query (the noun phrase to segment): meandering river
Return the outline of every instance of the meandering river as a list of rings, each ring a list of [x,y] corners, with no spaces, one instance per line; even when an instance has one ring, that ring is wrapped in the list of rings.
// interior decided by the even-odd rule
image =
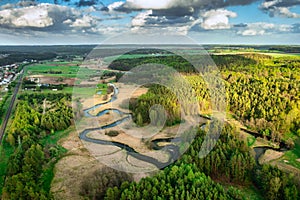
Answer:
[[[102,116],[111,111],[126,117],[113,122],[113,123],[95,128],[86,129],[82,132],[81,132],[79,136],[81,140],[92,143],[103,145],[108,145],[118,147],[126,151],[127,154],[137,159],[150,163],[154,165],[160,169],[166,167],[174,161],[178,159],[180,155],[178,146],[170,144],[163,146],[158,146],[158,142],[164,141],[169,143],[174,142],[178,142],[179,140],[178,138],[158,139],[150,142],[153,144],[149,146],[156,147],[151,150],[156,150],[165,151],[169,153],[169,158],[167,162],[162,162],[152,157],[145,155],[141,154],[136,151],[131,147],[125,144],[118,142],[104,140],[92,138],[88,137],[88,133],[98,130],[104,130],[110,128],[116,127],[124,122],[132,119],[131,113],[126,113],[114,108],[105,109],[96,115],[91,115],[89,111],[99,108],[104,105],[112,102],[116,100],[119,92],[118,88],[113,84],[109,84],[114,88],[114,92],[110,100],[104,103],[98,104],[88,109],[84,110],[84,116],[90,118],[94,118]]]

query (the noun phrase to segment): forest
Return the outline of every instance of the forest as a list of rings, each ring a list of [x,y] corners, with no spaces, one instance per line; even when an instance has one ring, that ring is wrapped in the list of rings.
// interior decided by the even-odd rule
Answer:
[[[281,59],[273,60],[269,56],[250,54],[246,54],[246,61],[241,62],[242,56],[217,56],[216,62],[221,71],[221,75],[225,82],[227,105],[227,111],[233,114],[236,119],[237,119],[252,130],[257,131],[263,136],[267,137],[271,137],[273,141],[279,142],[285,137],[285,133],[293,133],[300,136],[300,59],[290,60]],[[168,113],[167,125],[172,125],[178,123],[180,118],[180,104],[178,100],[182,96],[186,95],[185,91],[176,92],[176,95],[171,91],[175,89],[157,85],[151,85],[147,94],[143,95],[135,101],[131,101],[131,109],[133,112],[134,118],[138,124],[149,123],[150,120],[148,111],[150,107],[156,104],[160,104],[164,106]],[[211,109],[211,95],[201,75],[191,74],[182,75],[189,82],[193,89],[199,105],[199,113],[208,113]],[[137,122],[138,115],[143,121]],[[248,62],[249,59],[254,61]],[[135,61],[127,61],[129,63]]]
[[[232,126],[226,125],[222,132],[221,136],[212,152],[206,158],[199,158],[198,154],[206,132],[199,128],[195,139],[187,151],[177,162],[161,171],[152,177],[143,178],[139,183],[127,181],[123,182],[121,186],[112,187],[107,189],[104,199],[110,200],[113,199],[199,199],[247,199],[247,195],[236,187],[254,185],[267,200],[299,199],[298,192],[296,185],[292,176],[285,173],[275,167],[268,165],[261,166],[256,164],[246,144],[238,139],[238,134]],[[191,133],[187,131],[183,137],[189,137]],[[90,196],[92,200],[95,196]]]
[[[235,128],[227,125],[213,150],[207,157],[200,159],[198,155],[205,133],[199,129],[197,136],[188,150],[176,163],[153,177],[143,179],[138,183],[124,183],[120,188],[114,187],[107,190],[106,199],[204,199],[246,199],[245,195],[234,187],[224,189],[222,182],[234,186],[247,186],[251,185],[258,189],[260,194],[264,194],[264,199],[299,199],[299,191],[293,175],[269,165],[261,165],[255,162],[248,146],[238,138],[238,133]],[[220,70],[225,84],[227,103],[227,112],[250,129],[259,133],[262,137],[269,138],[274,142],[279,142],[283,140],[291,140],[288,135],[300,136],[300,58],[275,58],[265,55],[251,53],[243,55],[216,55],[212,57]],[[180,104],[179,99],[186,95],[185,91],[176,91],[176,96],[172,87],[168,88],[156,84],[148,86],[148,92],[136,99],[130,100],[130,108],[133,112],[133,118],[140,127],[148,124],[153,113],[149,113],[149,108],[156,104],[163,105],[167,112],[167,126],[171,126],[180,122],[180,108],[186,112],[186,107]],[[212,112],[211,95],[208,90],[201,74],[196,74],[184,59],[174,56],[163,56],[159,58],[139,58],[119,60],[112,63],[111,68],[121,70],[130,70],[139,65],[152,62],[167,65],[183,73],[182,75],[192,86],[199,104],[199,114]],[[210,185],[205,189],[197,191],[202,185],[197,182],[198,178]],[[210,178],[215,181],[221,183],[220,187],[211,182]],[[174,180],[178,180],[178,184],[174,186]],[[149,197],[149,193],[157,194]],[[182,69],[177,63],[182,63]],[[190,176],[196,178],[191,180]],[[172,171],[177,171],[173,175]]]
[[[192,64],[183,57],[177,55],[173,55],[173,53],[169,52],[170,55],[165,55],[165,53],[160,56],[151,56],[134,58],[130,59],[126,58],[120,58],[113,61],[109,66],[110,69],[124,71],[129,71],[134,68],[140,65],[152,63],[165,65],[173,68],[179,72],[190,73],[194,73],[198,71],[192,66]],[[220,68],[224,68],[238,66],[245,66],[258,64],[256,60],[244,56],[236,55],[212,55],[211,57],[216,64]],[[200,59],[207,59],[208,55],[200,55],[201,58],[199,58],[199,54],[194,56],[189,56],[190,59]],[[134,53],[140,51],[134,51],[127,54],[130,55]]]
[[[5,112],[5,107],[4,109],[7,100],[11,94],[11,93],[10,89],[7,94],[3,95],[2,100],[0,102],[0,125],[2,121],[1,120]]]
[[[4,179],[4,185],[1,185],[2,191],[2,199],[48,199],[52,197],[49,191],[53,174],[52,169],[55,163],[65,151],[61,146],[47,142],[56,131],[64,130],[70,126],[73,115],[70,103],[71,96],[64,94],[21,94],[14,115],[14,119],[11,124],[5,142],[9,144],[13,148],[13,152],[9,158],[6,168]]]

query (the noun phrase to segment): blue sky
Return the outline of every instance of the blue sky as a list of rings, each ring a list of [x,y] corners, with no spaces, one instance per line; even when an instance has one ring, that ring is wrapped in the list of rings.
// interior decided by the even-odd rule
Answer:
[[[183,0],[126,0],[120,1],[104,0],[0,0],[0,45],[9,45],[64,44],[98,44],[112,36],[121,37],[125,34],[148,36],[178,36],[189,37],[202,44],[287,44],[300,45],[300,0]]]

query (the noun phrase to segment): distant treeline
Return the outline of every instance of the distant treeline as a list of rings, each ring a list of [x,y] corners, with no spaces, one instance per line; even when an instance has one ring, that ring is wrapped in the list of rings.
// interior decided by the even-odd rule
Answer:
[[[12,64],[25,61],[38,60],[46,60],[56,58],[57,54],[55,53],[12,53],[8,55],[8,56],[1,59],[0,60],[0,66]]]
[[[134,68],[146,64],[159,64],[171,67],[175,69],[180,72],[192,73],[196,72],[195,67],[188,61],[182,57],[177,55],[171,55],[167,56],[159,56],[143,57],[128,59],[118,59],[114,61],[110,64],[109,68],[116,70],[129,71]],[[254,59],[249,55],[212,55],[211,58],[219,68],[231,67],[240,66],[244,66],[255,65],[258,61]],[[206,61],[202,54],[203,63],[214,63],[212,62]],[[199,56],[191,57],[191,59],[200,59],[201,55]]]
[[[82,55],[90,52],[95,46],[96,45],[73,45],[75,46],[69,45],[59,45],[55,46],[0,46],[0,53],[15,53],[19,52],[26,53],[50,53],[50,52],[62,55]]]
[[[1,59],[0,60],[0,66],[3,65],[14,64],[12,63],[34,60],[39,60],[37,61],[44,60],[53,59],[57,57],[58,56],[66,59],[72,56],[78,55],[79,56],[85,56],[92,51],[92,49],[96,46],[92,45],[87,45],[69,46],[63,45],[61,46],[0,46],[0,54],[8,54],[10,55]]]
[[[274,46],[276,47],[272,47],[268,50],[276,51],[280,51],[288,53],[300,53],[300,46]]]

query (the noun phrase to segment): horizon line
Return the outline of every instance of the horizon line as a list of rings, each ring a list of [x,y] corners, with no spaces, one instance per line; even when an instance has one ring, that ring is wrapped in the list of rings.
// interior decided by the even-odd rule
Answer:
[[[300,47],[300,44],[258,44],[252,43],[254,44],[219,44],[221,43],[212,44],[206,43],[208,44],[192,44],[188,43],[184,44],[185,43],[177,44],[172,43],[168,44],[163,44],[155,43],[151,44],[147,43],[143,44],[133,44],[126,43],[122,44],[9,44],[1,45],[0,43],[0,47],[20,47],[24,46],[35,47],[49,46],[47,47],[60,46],[101,46],[99,45],[108,46],[115,46],[130,45],[134,46],[145,45],[149,46],[152,45],[160,45],[164,46],[169,45],[179,45],[184,46],[182,45],[195,46],[283,46],[296,47]]]

